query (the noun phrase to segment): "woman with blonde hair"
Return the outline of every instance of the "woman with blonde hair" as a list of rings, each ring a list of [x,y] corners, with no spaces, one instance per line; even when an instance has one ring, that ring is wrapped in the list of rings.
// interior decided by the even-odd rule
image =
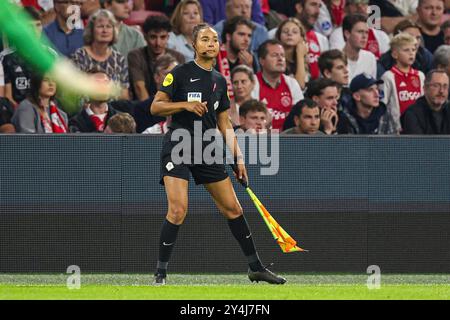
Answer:
[[[87,72],[88,70],[97,69],[106,73],[112,80],[121,84],[122,88],[120,99],[129,99],[128,90],[129,84],[128,67],[126,58],[111,46],[117,41],[118,35],[118,31],[116,27],[117,23],[112,13],[108,10],[100,9],[90,17],[84,33],[84,46],[76,51],[71,57],[74,63],[83,71]]]
[[[274,37],[281,42],[285,50],[286,60],[286,70],[285,74],[294,77],[298,82],[301,88],[304,89],[306,83],[309,79],[309,70],[307,62],[308,46],[306,40],[306,35],[305,30],[300,21],[295,18],[288,18],[281,23]]]
[[[193,41],[192,34],[195,26],[203,22],[203,13],[201,5],[198,0],[182,0],[176,7],[170,20],[173,28],[173,31],[169,33],[168,48],[176,50],[184,55],[186,63],[187,62],[194,60],[194,49],[192,45]]]

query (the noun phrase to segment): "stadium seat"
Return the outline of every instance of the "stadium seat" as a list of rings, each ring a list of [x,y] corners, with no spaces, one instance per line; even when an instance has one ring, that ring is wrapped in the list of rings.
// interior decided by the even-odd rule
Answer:
[[[130,25],[137,25],[142,26],[145,20],[148,16],[157,15],[165,15],[163,12],[157,11],[143,10],[139,10],[141,11],[133,11],[130,13],[130,17],[124,21],[125,24]]]

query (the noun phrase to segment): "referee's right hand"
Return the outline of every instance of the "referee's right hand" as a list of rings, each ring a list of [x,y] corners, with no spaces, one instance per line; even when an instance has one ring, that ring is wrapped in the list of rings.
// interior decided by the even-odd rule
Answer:
[[[195,102],[188,102],[186,105],[185,110],[192,112],[201,117],[207,112],[208,112],[207,103],[207,101],[203,102],[193,101]]]

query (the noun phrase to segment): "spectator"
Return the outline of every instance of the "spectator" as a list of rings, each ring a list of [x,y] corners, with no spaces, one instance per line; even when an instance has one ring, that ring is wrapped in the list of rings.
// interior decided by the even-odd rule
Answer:
[[[378,58],[389,50],[389,38],[387,34],[383,31],[379,29],[372,27],[368,27],[368,37],[366,45],[363,49],[371,52]],[[369,0],[346,0],[345,9],[346,15],[350,15],[359,14],[363,16],[368,20],[368,8]],[[337,27],[332,33],[329,38],[330,42],[330,48],[342,50],[345,46],[345,42],[342,27]]]
[[[59,108],[57,103],[54,98],[56,94],[57,88],[56,83],[47,75],[41,75],[36,73],[31,76],[29,96],[19,104],[11,120],[17,133],[64,133],[68,132],[67,124],[68,120],[67,114]]]
[[[251,94],[254,88],[255,84],[255,77],[254,73],[252,69],[245,65],[238,65],[232,69],[231,76],[231,80],[233,88],[233,94],[234,98],[230,102],[229,116],[234,126],[239,124],[239,110],[241,105],[248,100],[252,99]]]
[[[394,31],[396,25],[402,21],[406,20],[413,21],[417,21],[417,15],[416,11],[418,3],[418,0],[371,0],[369,4],[377,6],[380,9],[381,17],[380,21],[382,29],[388,34],[392,34]]]
[[[68,57],[72,54],[79,48],[83,47],[83,32],[81,22],[80,20],[76,21],[72,21],[71,16],[79,10],[83,0],[54,0],[54,10],[56,17],[54,21],[45,27],[44,31],[46,35],[58,52]]]
[[[132,134],[136,133],[136,124],[134,119],[130,114],[126,113],[119,112],[111,117],[108,121],[104,133],[110,134],[115,133]]]
[[[100,99],[95,100],[93,99],[87,101],[82,110],[70,119],[69,124],[70,132],[77,133],[102,133],[105,129],[105,125],[112,116],[118,113],[118,111],[108,104],[106,96],[104,100]],[[108,83],[111,79],[104,71],[92,69],[88,71],[96,81]]]
[[[168,122],[165,117],[155,116],[150,113],[150,109],[149,107],[153,101],[154,95],[152,95],[148,99],[141,102],[135,106],[133,116],[135,119],[137,126],[137,133],[166,133]],[[164,54],[156,59],[153,76],[157,89],[159,89],[165,77],[179,62],[170,54]]]
[[[219,53],[215,67],[225,78],[227,82],[228,92],[230,99],[233,99],[233,91],[231,79],[231,70],[236,66],[242,64],[252,68],[254,72],[258,71],[257,57],[249,50],[250,40],[254,27],[251,21],[241,16],[237,16],[226,21],[222,37],[222,44],[220,47]]]
[[[335,13],[339,14],[338,12],[342,6],[342,13],[345,4],[345,0],[322,0],[322,4],[320,8],[318,19],[314,25],[314,30],[327,37],[333,32],[335,25],[334,18],[335,17],[331,15]],[[336,6],[334,6],[334,2],[336,2]],[[337,9],[335,12],[331,10]]]
[[[319,130],[320,124],[320,108],[316,102],[308,98],[300,101],[292,108],[291,112],[293,115],[295,126],[286,130],[281,133],[283,134],[297,134],[320,135],[324,135],[324,133]]]
[[[444,44],[444,35],[443,31],[440,26],[441,26],[442,19],[444,12],[444,0],[420,0],[417,8],[418,18],[418,24],[420,25],[425,47],[432,53],[441,45]]]
[[[269,118],[268,111],[264,103],[254,99],[250,99],[242,104],[241,108],[239,110],[239,125],[234,128],[235,130],[240,129],[247,133],[256,134],[267,133],[267,130],[271,124],[268,122]]]
[[[279,26],[276,33],[275,38],[281,42],[284,48],[286,56],[286,70],[285,74],[291,76],[297,80],[301,88],[304,89],[306,83],[310,77],[307,60],[308,48],[305,31],[299,20],[295,18],[289,18],[283,21]]]
[[[293,105],[303,98],[303,94],[297,81],[293,78],[285,75],[286,65],[285,53],[282,45],[278,40],[272,39],[263,43],[260,47],[258,51],[259,60],[262,71],[258,72],[256,76],[255,87],[252,93],[252,98],[259,100],[266,104],[272,119],[272,128],[279,130],[283,129],[283,124]]]
[[[319,65],[320,71],[324,78],[329,79],[335,82],[339,85],[340,89],[340,97],[338,103],[338,111],[342,110],[342,105],[344,105],[351,100],[351,93],[348,87],[349,83],[349,72],[347,63],[347,59],[344,53],[337,49],[333,49],[323,53],[319,59]]]
[[[338,27],[342,25],[343,19],[345,15],[345,7],[347,0],[323,0],[323,4],[325,4],[326,5],[321,7],[326,7],[328,12],[330,15],[332,25],[331,26],[328,32],[328,28],[326,28],[326,26],[321,25],[321,30],[325,30],[327,32],[323,35],[329,36],[333,30],[333,27]],[[320,21],[320,16],[319,19]]]
[[[183,54],[186,62],[192,61],[194,58],[194,49],[192,45],[193,41],[192,36],[194,27],[203,22],[203,13],[202,8],[198,0],[182,0],[176,7],[170,20],[173,28],[173,31],[169,33],[168,47],[178,51]]]
[[[313,29],[318,19],[322,3],[321,0],[297,0],[295,6],[297,14],[296,16],[305,28],[306,34],[306,40],[308,44],[308,62],[311,79],[317,79],[319,75],[318,59],[322,52],[329,50],[329,43],[327,38]]]
[[[222,20],[226,19],[226,0],[200,0],[201,5],[204,11],[204,20],[211,25],[215,25]],[[235,7],[234,10],[245,10],[251,12],[251,20],[261,25],[265,24],[264,18],[259,0],[254,0],[251,4],[251,11],[247,6],[247,2],[241,2],[239,1],[234,4]]]
[[[16,53],[14,48],[5,48],[0,55],[0,61],[2,61],[4,72],[4,81],[5,83],[4,94],[15,106],[27,97],[30,87],[30,81],[33,69]],[[41,15],[35,8],[30,6],[31,7],[24,7],[24,12],[28,14],[30,18],[30,23],[34,30],[37,38],[40,38],[42,33],[42,26]],[[54,55],[58,55],[51,47],[43,47]]]
[[[0,133],[16,133],[15,128],[13,124],[11,123],[11,119],[14,113],[14,108],[10,101],[6,98],[2,97],[0,97]]]
[[[13,0],[9,2],[14,2],[19,5],[21,5],[24,7],[34,7],[41,15],[41,20],[43,25],[47,25],[55,19],[55,14],[54,10],[52,10],[54,6],[53,0],[52,1],[48,0]]]
[[[308,85],[305,95],[317,103],[321,111],[320,116],[320,130],[329,135],[336,133],[337,126],[339,119],[338,103],[339,99],[339,85],[335,82],[333,80],[321,78],[311,81]]]
[[[364,49],[367,44],[369,31],[368,30],[367,19],[365,16],[358,14],[346,16],[343,21],[343,32],[346,43],[343,50],[347,57],[348,66],[350,74],[350,82],[354,76],[365,72],[375,78],[376,76],[376,57],[370,52]]]
[[[402,32],[405,32],[411,35],[417,39],[417,47],[416,58],[412,67],[423,72],[425,75],[432,67],[432,59],[433,55],[429,51],[429,50],[423,47],[423,41],[420,26],[413,22],[409,20],[404,20],[397,25],[394,30],[394,36]],[[381,77],[386,71],[391,69],[395,62],[390,49],[378,60],[377,67],[377,78],[381,78]]]
[[[382,80],[377,80],[371,76],[366,74],[359,74],[351,81],[350,86],[353,98],[349,104],[345,105],[343,110],[340,114],[340,118],[337,129],[339,134],[394,134],[398,133],[395,129],[395,125],[393,120],[388,112],[384,103],[380,101],[378,88],[377,84],[382,84]]]
[[[146,44],[142,33],[135,28],[127,25],[122,21],[126,20],[129,17],[131,9],[128,0],[104,0],[105,9],[106,9],[113,13],[116,20],[116,28],[118,29],[118,33],[117,42],[113,46],[114,49],[121,53],[123,57],[127,58],[128,53],[132,50],[138,48],[144,47]]]
[[[298,0],[286,0],[282,1],[276,0],[269,0],[269,4],[270,8],[278,13],[282,14],[283,16],[290,17],[294,17],[295,15],[295,5]]]
[[[433,59],[433,65],[436,69],[445,71],[450,78],[450,45],[444,45],[442,46],[441,46],[435,51]]]
[[[449,77],[445,71],[441,70],[432,70],[426,75],[425,82],[424,97],[419,98],[416,103],[410,106],[401,119],[403,130],[402,134],[450,134],[450,108],[448,100],[449,88]]]
[[[444,44],[449,45],[450,45],[450,20],[446,20],[442,25],[441,28],[444,34]]]
[[[237,16],[243,17],[251,21],[251,13],[250,9],[252,2],[252,0],[226,0],[226,16],[227,20],[222,20],[213,26],[216,31],[221,38],[223,33],[225,22]],[[250,49],[252,52],[256,52],[258,48],[262,43],[268,39],[268,32],[265,26],[259,23],[253,22],[253,31],[251,39]],[[253,1],[253,2],[257,2],[258,0]]]
[[[93,69],[97,69],[103,71],[110,78],[114,81],[118,82],[122,85],[121,99],[128,99],[128,91],[129,83],[127,62],[124,56],[111,47],[117,40],[116,20],[109,10],[100,9],[90,17],[89,21],[84,33],[84,40],[85,46],[77,50],[71,57],[74,62],[81,70],[86,72]]]
[[[396,131],[401,132],[400,116],[406,111],[408,107],[416,101],[419,97],[423,95],[424,73],[411,67],[416,58],[417,42],[416,38],[407,33],[400,33],[393,38],[390,43],[392,52],[392,56],[395,61],[395,65],[380,78],[384,81],[383,88],[383,101],[386,105],[387,109],[394,121]]]
[[[156,59],[166,54],[170,54],[177,59],[178,63],[184,63],[184,56],[180,53],[167,47],[168,40],[171,29],[170,21],[164,16],[156,15],[154,16],[149,16],[145,21],[143,25],[143,29],[147,46],[135,49],[130,52],[128,56],[129,73],[132,92],[134,97],[140,101],[144,101],[157,92],[157,86],[153,78],[155,63]]]
[[[83,0],[80,9],[80,13],[82,21],[83,21],[83,25],[86,26],[88,21],[89,17],[98,10],[102,8],[100,2],[104,0]]]

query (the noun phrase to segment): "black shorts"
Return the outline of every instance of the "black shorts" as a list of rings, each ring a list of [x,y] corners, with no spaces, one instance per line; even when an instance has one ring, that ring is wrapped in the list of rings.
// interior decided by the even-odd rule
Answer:
[[[178,142],[170,140],[171,133],[169,132],[164,136],[162,150],[160,155],[161,163],[160,184],[164,185],[163,176],[170,176],[183,179],[189,181],[191,172],[196,184],[206,184],[221,181],[227,178],[228,174],[225,168],[224,164],[176,164],[172,161],[171,154],[174,147]]]

